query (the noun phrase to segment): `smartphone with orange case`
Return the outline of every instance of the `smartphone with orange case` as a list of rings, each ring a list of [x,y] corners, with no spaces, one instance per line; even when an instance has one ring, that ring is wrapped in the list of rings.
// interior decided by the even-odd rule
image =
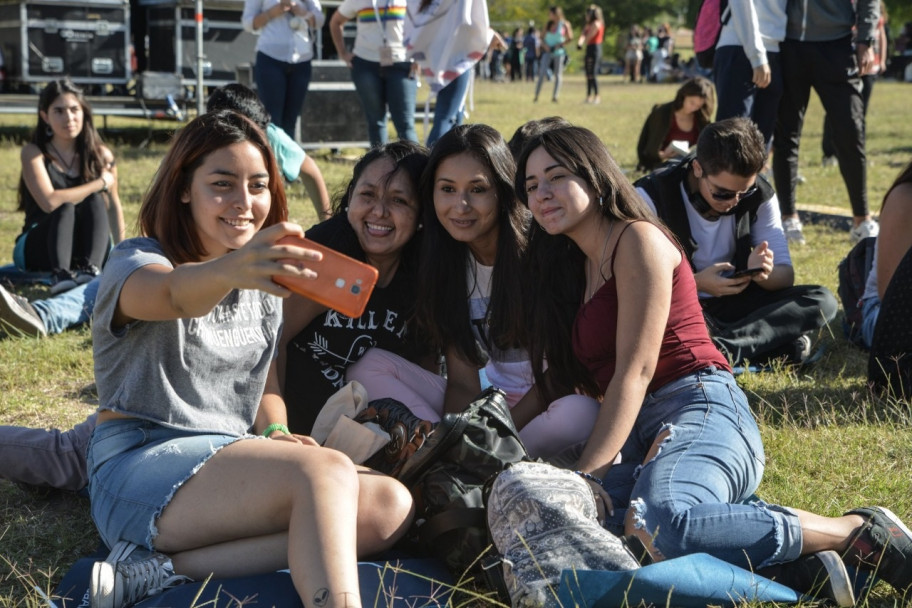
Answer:
[[[318,275],[316,279],[311,279],[277,275],[272,277],[274,281],[297,293],[335,310],[351,318],[356,318],[362,315],[378,279],[378,271],[374,267],[354,259],[328,247],[305,238],[288,236],[278,240],[279,244],[288,244],[320,251],[323,255],[322,260],[314,263],[311,267]]]

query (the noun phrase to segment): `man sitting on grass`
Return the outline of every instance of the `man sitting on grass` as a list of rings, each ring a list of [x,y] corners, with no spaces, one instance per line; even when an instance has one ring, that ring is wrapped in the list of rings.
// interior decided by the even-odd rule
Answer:
[[[638,180],[635,185],[645,200],[676,236],[692,265],[706,321],[713,341],[734,365],[765,363],[775,357],[784,357],[788,363],[803,363],[811,353],[811,333],[833,319],[837,311],[837,300],[827,288],[815,285],[794,286],[794,273],[774,191],[760,173],[766,161],[766,150],[761,133],[749,119],[733,118],[710,124],[701,132],[695,152],[678,163]]]

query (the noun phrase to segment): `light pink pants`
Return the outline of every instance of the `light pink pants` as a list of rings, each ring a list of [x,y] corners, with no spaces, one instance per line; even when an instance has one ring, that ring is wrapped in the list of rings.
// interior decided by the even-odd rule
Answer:
[[[365,387],[369,399],[392,398],[402,402],[418,417],[436,422],[440,420],[443,414],[446,379],[383,349],[372,348],[358,361],[346,369],[346,381],[357,381]],[[532,420],[519,432],[530,456],[547,459],[587,440],[595,423],[600,403],[589,397],[574,394],[562,397],[552,402],[546,410]],[[513,408],[516,399],[508,404]]]

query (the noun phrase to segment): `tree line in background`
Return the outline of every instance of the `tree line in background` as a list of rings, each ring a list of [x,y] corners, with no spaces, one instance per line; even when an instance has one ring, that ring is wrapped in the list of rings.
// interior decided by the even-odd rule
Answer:
[[[510,32],[516,27],[527,28],[530,21],[540,28],[544,27],[549,6],[558,5],[562,7],[567,18],[577,31],[583,23],[586,8],[593,2],[602,8],[606,24],[605,44],[610,45],[619,39],[619,34],[626,32],[632,24],[654,26],[666,21],[673,26],[692,28],[702,0],[558,0],[489,0],[489,11],[491,22],[496,28]],[[912,21],[912,3],[907,0],[885,0],[889,19],[887,24],[890,37],[895,38],[905,22]],[[623,54],[620,48],[614,53],[606,52],[606,58]]]

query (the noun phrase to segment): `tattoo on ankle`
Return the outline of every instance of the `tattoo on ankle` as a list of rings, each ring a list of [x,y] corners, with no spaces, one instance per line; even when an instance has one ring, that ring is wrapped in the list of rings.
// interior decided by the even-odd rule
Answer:
[[[315,606],[320,607],[325,606],[329,597],[329,592],[327,588],[321,588],[315,593],[313,598],[313,602]]]

